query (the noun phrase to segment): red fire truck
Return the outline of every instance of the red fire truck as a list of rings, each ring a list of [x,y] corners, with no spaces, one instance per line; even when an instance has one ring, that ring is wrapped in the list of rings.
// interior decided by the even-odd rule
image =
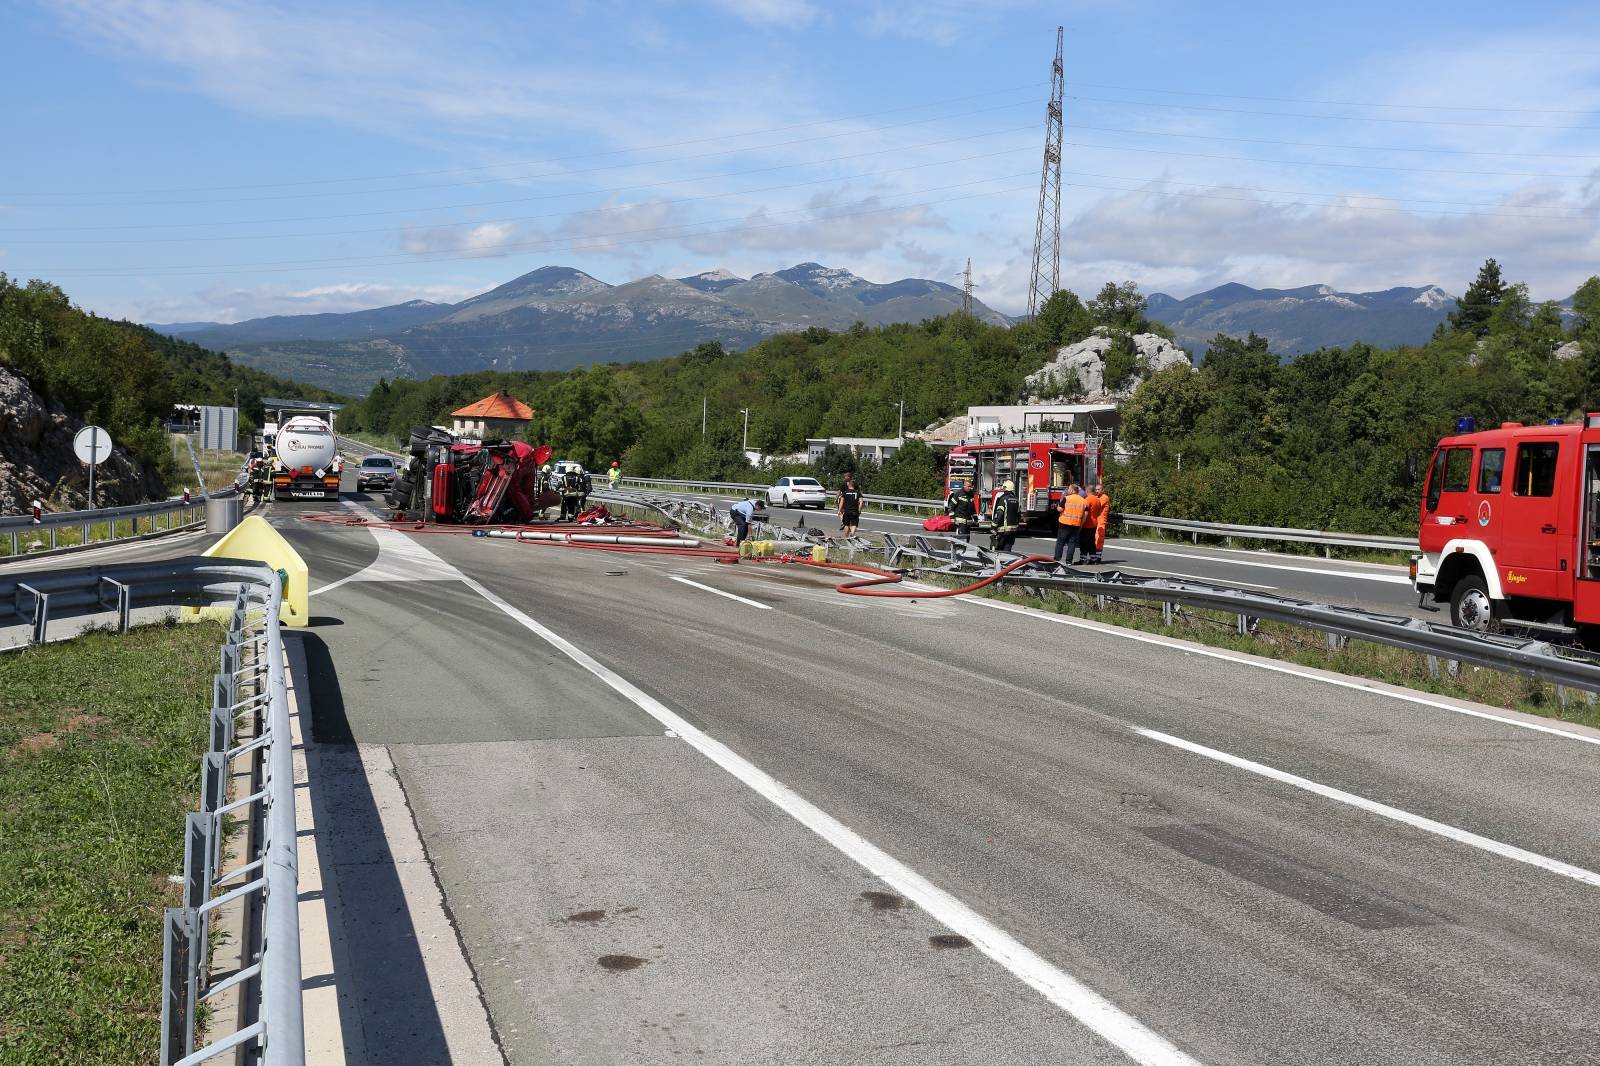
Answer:
[[[992,502],[1006,480],[1011,480],[1017,489],[1024,525],[1053,531],[1053,523],[1069,485],[1091,483],[1101,475],[1102,445],[1100,436],[1083,433],[1022,432],[968,438],[952,450],[948,459],[946,497],[958,482],[971,480],[981,525],[987,525]]]
[[[1416,590],[1449,605],[1453,624],[1483,631],[1495,622],[1556,634],[1581,634],[1588,643],[1600,635],[1600,414],[1589,414],[1581,424],[1554,422],[1540,426],[1506,422],[1497,429],[1474,431],[1470,419],[1462,419],[1458,434],[1440,441],[1431,463],[1421,505],[1419,547],[1412,569]]]

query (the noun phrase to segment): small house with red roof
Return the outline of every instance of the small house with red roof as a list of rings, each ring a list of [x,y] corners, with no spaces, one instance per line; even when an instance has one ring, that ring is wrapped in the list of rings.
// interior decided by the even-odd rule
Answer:
[[[535,413],[533,409],[502,390],[453,412],[453,432],[459,440],[466,442],[481,442],[485,440],[505,439],[518,440],[522,438]]]

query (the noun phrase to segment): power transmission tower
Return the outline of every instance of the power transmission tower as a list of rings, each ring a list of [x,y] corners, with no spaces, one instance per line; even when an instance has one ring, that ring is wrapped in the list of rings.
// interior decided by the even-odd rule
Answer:
[[[971,261],[969,256],[966,264],[966,268],[962,276],[963,280],[962,305],[961,309],[963,314],[970,316],[972,312],[972,297],[973,285],[971,273]]]
[[[1060,235],[1061,161],[1063,134],[1063,99],[1064,95],[1063,28],[1058,26],[1052,73],[1052,90],[1047,112],[1045,142],[1028,305],[1029,318],[1034,317],[1048,298],[1059,289],[1060,253]]]

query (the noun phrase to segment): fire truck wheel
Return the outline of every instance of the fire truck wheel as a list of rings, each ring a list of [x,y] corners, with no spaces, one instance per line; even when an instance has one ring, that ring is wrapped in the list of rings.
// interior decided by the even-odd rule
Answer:
[[[1487,585],[1481,576],[1471,575],[1458,580],[1452,590],[1450,603],[1452,625],[1478,632],[1487,632],[1494,615],[1494,605],[1488,593]]]

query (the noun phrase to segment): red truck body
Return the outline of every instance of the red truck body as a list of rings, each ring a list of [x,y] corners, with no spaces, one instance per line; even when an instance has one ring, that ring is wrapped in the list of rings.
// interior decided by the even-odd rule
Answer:
[[[1600,624],[1600,415],[1591,414],[1581,423],[1534,425],[1506,423],[1496,429],[1461,433],[1440,440],[1430,465],[1420,507],[1419,556],[1413,565],[1416,590],[1450,606],[1454,624],[1480,629],[1499,619],[1581,632]]]
[[[946,497],[958,482],[971,479],[980,522],[986,524],[993,500],[1006,480],[1014,481],[1025,525],[1051,529],[1070,485],[1092,483],[1099,475],[1102,458],[1099,439],[1084,433],[1024,432],[968,439],[951,451],[947,467]]]

